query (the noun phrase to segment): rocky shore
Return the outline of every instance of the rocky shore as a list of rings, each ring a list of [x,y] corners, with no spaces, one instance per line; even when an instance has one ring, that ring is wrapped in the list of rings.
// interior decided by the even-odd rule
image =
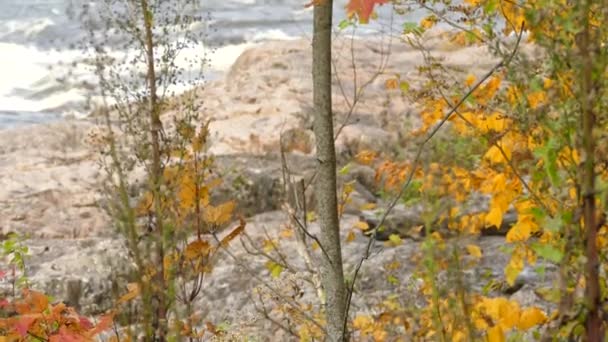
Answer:
[[[94,119],[64,121],[0,131],[0,232],[4,235],[9,232],[28,234],[32,257],[27,260],[27,273],[33,285],[60,300],[65,300],[81,309],[86,314],[96,314],[110,308],[116,288],[108,277],[114,270],[124,270],[131,266],[121,240],[116,234],[106,213],[100,208],[102,171],[99,167],[97,153],[87,139],[88,132],[95,129]],[[193,91],[204,104],[203,116],[211,120],[211,151],[217,158],[218,172],[229,177],[239,176],[245,185],[237,187],[228,180],[217,196],[236,198],[241,212],[247,217],[247,232],[254,239],[263,239],[264,231],[277,235],[285,220],[277,194],[282,186],[281,165],[279,154],[281,134],[286,142],[289,166],[298,176],[309,177],[314,171],[314,138],[312,132],[312,104],[310,42],[306,40],[269,42],[248,49],[240,56],[225,77]],[[377,41],[356,41],[351,51],[350,41],[337,41],[335,48],[335,72],[334,97],[337,127],[345,125],[336,143],[340,160],[345,161],[362,148],[393,150],[401,138],[406,126],[416,125],[416,104],[410,102],[397,90],[386,90],[385,83],[397,73],[413,85],[422,80],[415,67],[423,64],[420,52],[397,40],[392,43],[386,65],[382,66],[388,46],[381,49]],[[206,281],[200,308],[211,322],[227,321],[237,324],[249,315],[256,316],[250,297],[251,278],[226,256],[217,265]],[[359,286],[366,296],[355,298],[354,307],[365,312],[390,290],[379,266],[394,260],[401,260],[400,274],[411,275],[412,267],[407,262],[420,243],[406,240],[401,246],[386,249],[381,242],[374,247],[374,257],[364,265]],[[450,67],[479,75],[491,68],[497,60],[480,47],[458,47],[439,35],[427,37],[426,47]],[[483,251],[483,259],[467,281],[474,287],[480,288],[488,272],[501,279],[508,257],[497,248],[505,243],[502,237],[481,237],[477,243]],[[374,197],[373,169],[358,165],[350,174],[358,183],[354,197],[361,203],[380,200]],[[534,289],[551,278],[542,280],[532,273],[526,273],[521,279],[520,289],[511,295],[523,304],[548,305],[535,295]],[[350,271],[360,258],[367,243],[367,237],[357,233],[356,239],[344,247],[345,269]],[[248,256],[251,269],[264,277],[269,276],[262,257]],[[344,217],[343,227],[350,227],[360,217],[354,204]],[[353,91],[371,80],[359,98],[357,108],[349,114]],[[395,291],[411,296],[408,282],[402,282]],[[246,252],[238,242],[231,247],[234,254],[244,256]],[[295,240],[285,240],[284,250],[295,250]],[[352,51],[355,57],[357,82],[353,81]],[[168,118],[179,113],[174,110],[164,114]]]

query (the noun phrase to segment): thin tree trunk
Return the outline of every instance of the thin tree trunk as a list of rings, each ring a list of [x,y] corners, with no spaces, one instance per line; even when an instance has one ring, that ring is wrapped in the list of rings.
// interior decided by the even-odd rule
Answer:
[[[594,60],[592,45],[597,43],[591,41],[591,29],[589,21],[590,5],[590,0],[586,0],[582,12],[584,27],[581,33],[580,48],[583,65],[581,95],[582,125],[582,138],[584,157],[582,190],[583,206],[583,217],[586,234],[586,255],[587,259],[586,270],[586,298],[588,309],[586,320],[586,333],[588,341],[601,341],[601,319],[599,314],[600,300],[599,273],[599,259],[597,247],[597,237],[598,223],[596,219],[595,154],[594,128],[595,124],[594,105],[594,100],[597,91],[594,86],[593,74]]]
[[[149,5],[147,0],[140,0],[140,4],[144,20],[144,39],[147,58],[147,72],[149,100],[150,140],[152,147],[152,161],[151,170],[152,192],[154,195],[154,215],[158,232],[157,250],[158,266],[160,268],[157,274],[157,286],[159,287],[157,295],[158,305],[153,321],[153,325],[156,331],[154,333],[158,341],[165,341],[167,332],[165,293],[166,285],[164,279],[164,231],[160,195],[162,173],[160,143],[160,136],[162,128],[158,104],[155,65],[153,27],[153,19]]]
[[[322,283],[326,298],[327,340],[336,342],[345,340],[345,332],[343,328],[345,311],[346,295],[342,263],[339,229],[336,176],[336,161],[334,139],[331,86],[331,56],[332,0],[325,0],[315,6],[314,11],[313,56],[312,71],[313,75],[314,129],[319,167],[314,189],[317,201],[317,208],[319,220],[321,227],[320,241],[328,255],[322,255],[320,271]]]

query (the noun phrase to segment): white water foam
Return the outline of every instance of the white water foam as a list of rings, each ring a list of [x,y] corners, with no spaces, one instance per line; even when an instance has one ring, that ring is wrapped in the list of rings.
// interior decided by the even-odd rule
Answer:
[[[73,50],[53,51],[9,43],[0,43],[0,76],[0,111],[7,112],[36,112],[55,111],[61,107],[62,114],[80,117],[84,116],[88,113],[79,112],[90,94],[90,90],[77,86],[79,82],[85,81],[90,85],[96,84],[97,80],[92,68],[80,64],[72,65],[72,63],[85,59],[87,55],[83,51]],[[201,73],[200,64],[195,62],[202,57],[203,46],[193,46],[186,49],[181,50],[176,62],[177,66],[184,70],[184,78],[191,79],[190,83],[178,84],[166,90],[170,93],[177,94],[201,83],[198,79]],[[202,71],[205,76],[222,74],[229,68],[245,49],[253,45],[252,42],[218,48],[207,57],[210,67]],[[120,60],[133,55],[137,51],[121,52],[110,52],[111,56]],[[63,78],[67,80],[63,83],[58,80]],[[139,71],[145,70],[143,64]]]

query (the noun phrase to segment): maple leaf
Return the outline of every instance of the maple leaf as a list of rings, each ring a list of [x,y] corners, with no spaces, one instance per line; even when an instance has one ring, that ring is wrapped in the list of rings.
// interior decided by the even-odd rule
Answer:
[[[379,5],[386,4],[389,0],[350,0],[346,7],[347,14],[350,18],[355,14],[358,18],[360,23],[365,24],[369,22],[369,19],[373,12],[375,5]]]
[[[83,316],[79,316],[78,319],[78,320],[80,327],[86,330],[89,330],[93,328],[93,324],[92,323],[87,317]]]
[[[100,319],[96,326],[89,331],[88,334],[91,338],[102,332],[109,329],[112,326],[114,317],[114,313],[110,311],[110,313],[103,315]]]
[[[36,320],[38,317],[38,315],[22,315],[19,319],[14,328],[14,329],[19,335],[23,337],[27,336],[28,332],[28,331],[32,325]]]
[[[217,206],[211,206],[206,207],[203,216],[204,220],[208,223],[216,225],[220,225],[226,223],[231,220],[233,211],[235,207],[235,201],[229,201],[224,203]]]
[[[526,309],[522,311],[520,316],[518,325],[518,329],[524,331],[529,329],[536,325],[546,322],[547,317],[543,311],[536,307],[532,307]]]
[[[186,259],[190,260],[195,259],[200,257],[204,257],[208,256],[211,250],[211,246],[207,241],[203,240],[197,240],[188,244],[184,252]]]
[[[61,326],[57,334],[53,335],[49,338],[49,342],[84,342],[88,340],[85,337],[78,334],[72,331],[68,330],[65,326]]]

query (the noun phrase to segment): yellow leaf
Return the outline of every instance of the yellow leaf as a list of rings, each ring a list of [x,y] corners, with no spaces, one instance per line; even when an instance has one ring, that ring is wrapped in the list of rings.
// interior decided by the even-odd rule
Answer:
[[[365,165],[370,165],[374,160],[377,157],[377,153],[373,151],[369,150],[361,150],[355,157],[358,163]]]
[[[136,207],[135,211],[138,216],[143,216],[147,215],[150,210],[152,210],[153,204],[153,197],[152,193],[148,192],[143,197],[139,202]]]
[[[358,208],[363,211],[364,210],[372,210],[376,208],[377,206],[377,204],[375,203],[365,203]]]
[[[499,164],[507,162],[504,157],[506,155],[510,160],[511,156],[511,150],[502,144],[499,144],[500,148],[499,148],[495,145],[494,145],[484,154],[483,159],[488,161],[493,164]]]
[[[420,26],[426,29],[430,29],[431,28],[438,22],[438,18],[434,15],[430,15],[422,19],[420,23]]]
[[[215,178],[206,183],[206,186],[210,189],[214,188],[222,184],[223,180],[220,178]]]
[[[187,260],[191,260],[196,259],[200,257],[204,257],[208,256],[211,250],[211,245],[207,241],[203,240],[197,240],[188,244],[185,249],[184,255]]]
[[[353,226],[353,227],[358,229],[362,231],[366,231],[369,230],[369,224],[367,222],[363,221],[357,221]]]
[[[355,189],[355,183],[353,180],[352,182],[348,182],[344,184],[343,188],[343,192],[345,196],[347,196],[351,194]]]
[[[535,109],[539,107],[547,102],[547,96],[546,92],[542,91],[538,91],[530,93],[527,95],[527,99],[529,104],[532,109]]]
[[[485,222],[486,222],[488,226],[500,227],[503,217],[503,213],[501,209],[496,207],[492,207],[489,213],[485,216]]]
[[[274,278],[278,278],[284,269],[282,265],[279,264],[272,261],[268,261],[266,264],[266,268],[270,271],[272,277]]]
[[[452,342],[461,342],[465,341],[467,336],[464,332],[460,330],[456,330],[452,335]]]
[[[531,328],[536,325],[538,325],[547,322],[547,317],[543,311],[535,307],[524,309],[521,313],[519,320],[518,326],[517,326],[519,330],[525,331]]]
[[[263,248],[264,252],[269,253],[277,248],[277,241],[268,239],[265,239],[263,243]]]
[[[294,233],[293,229],[290,227],[286,227],[288,228],[282,229],[279,233],[279,235],[281,238],[288,239],[292,237],[293,237]]]
[[[487,330],[487,342],[504,342],[506,341],[504,333],[500,326],[493,326]]]
[[[476,77],[474,75],[470,74],[466,77],[465,81],[465,85],[469,87],[470,87],[475,83],[476,79]]]
[[[466,246],[467,251],[470,255],[475,257],[477,258],[481,258],[482,256],[482,252],[480,248],[476,245],[473,245],[471,244]]]
[[[372,324],[373,326],[373,321],[369,316],[359,315],[354,318],[354,319],[352,323],[355,330],[364,330],[368,329]]]
[[[235,201],[229,201],[224,203],[217,206],[209,206],[204,209],[203,218],[206,222],[212,224],[216,225],[220,225],[229,222],[232,218],[232,214],[235,207]]]
[[[355,235],[353,231],[352,230],[350,231],[349,232],[346,237],[346,242],[351,242],[355,240]]]
[[[390,243],[394,246],[397,246],[402,244],[402,240],[400,236],[397,234],[391,234],[389,235],[389,239]]]
[[[524,264],[522,256],[518,253],[514,253],[511,258],[509,263],[505,269],[505,274],[507,283],[511,286],[513,286],[518,276],[524,268]]]
[[[171,266],[175,261],[177,259],[175,255],[171,253],[170,254],[166,254],[163,259],[163,263],[164,277],[166,281],[169,278],[170,274]]]
[[[373,330],[373,335],[374,341],[379,342],[387,341],[386,340],[388,336],[388,333],[383,329],[379,326],[378,325],[374,331]]]
[[[124,303],[130,301],[135,298],[140,294],[140,288],[138,284],[136,283],[129,283],[127,286],[128,292],[124,295],[118,300],[118,303]]]
[[[532,232],[537,230],[538,227],[531,216],[524,216],[519,218],[516,224],[512,227],[510,229],[506,236],[506,241],[510,243],[520,241],[527,241],[531,235]]]

